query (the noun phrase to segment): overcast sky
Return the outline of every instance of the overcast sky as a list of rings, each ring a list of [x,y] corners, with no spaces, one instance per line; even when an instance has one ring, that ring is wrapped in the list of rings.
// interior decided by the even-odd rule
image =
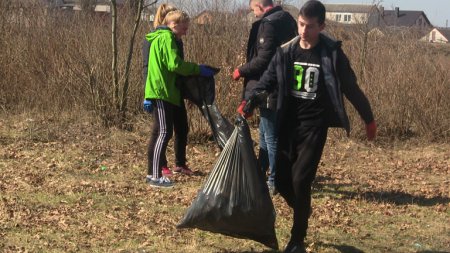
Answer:
[[[424,11],[424,12],[432,24],[432,25],[440,27],[446,27],[446,20],[450,20],[450,0],[382,0],[381,5],[385,7],[385,10],[390,10],[398,6],[402,10],[413,10]],[[375,1],[369,0],[322,0],[323,3],[333,4],[340,3],[367,4],[371,4]],[[306,0],[302,1],[306,3]]]

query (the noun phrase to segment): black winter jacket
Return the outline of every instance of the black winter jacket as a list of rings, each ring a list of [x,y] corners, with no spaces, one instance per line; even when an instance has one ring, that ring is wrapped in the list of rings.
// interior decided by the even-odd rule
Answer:
[[[264,14],[262,18],[252,24],[247,47],[247,63],[238,68],[242,77],[244,77],[244,88],[243,99],[247,98],[250,94],[248,93],[260,78],[268,66],[278,47],[295,37],[298,33],[297,24],[293,17],[288,12],[284,11],[280,6],[276,6]],[[276,94],[272,94],[272,99],[276,99]],[[275,109],[276,102],[273,102],[273,109]]]
[[[340,41],[335,41],[321,33],[320,40],[322,44],[321,57],[323,71],[324,75],[325,85],[330,98],[332,107],[334,112],[331,118],[327,119],[329,127],[342,127],[350,134],[350,125],[348,117],[344,107],[343,93],[358,112],[366,124],[371,123],[374,119],[373,114],[368,100],[357,84],[356,77],[347,57],[342,50]],[[285,99],[289,94],[289,90],[290,84],[294,82],[294,46],[299,43],[301,37],[297,36],[296,38],[277,49],[277,53],[270,62],[269,66],[253,90],[252,95],[265,91],[272,92],[278,88],[278,97],[276,109],[279,116],[277,119],[278,129],[280,129],[279,125],[287,115],[285,115],[287,104]]]

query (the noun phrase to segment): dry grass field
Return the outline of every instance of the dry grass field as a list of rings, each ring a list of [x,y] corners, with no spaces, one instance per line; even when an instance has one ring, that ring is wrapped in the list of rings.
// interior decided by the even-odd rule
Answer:
[[[0,127],[0,252],[275,252],[254,241],[233,238],[198,230],[178,230],[174,227],[179,222],[215,163],[219,150],[213,142],[196,143],[192,140],[188,148],[189,165],[196,171],[194,176],[173,176],[177,186],[169,190],[154,189],[145,184],[146,152],[149,118],[137,117],[134,131],[107,129],[92,123],[92,119],[81,116],[76,120],[55,120],[22,115],[1,115]],[[415,141],[388,143],[379,142],[369,143],[355,139],[329,137],[313,192],[313,212],[307,241],[309,252],[449,252],[450,182],[450,144],[426,144]],[[292,213],[280,196],[272,197],[277,212],[276,231],[280,246],[284,247],[288,240]],[[173,152],[169,147],[168,160],[173,165]],[[256,138],[256,130],[251,134]]]
[[[197,230],[176,230],[176,226],[191,203],[212,169],[220,152],[211,139],[208,125],[195,108],[188,109],[190,129],[188,152],[189,166],[197,172],[192,176],[174,176],[175,187],[170,190],[156,190],[145,184],[147,143],[152,118],[142,112],[143,86],[142,75],[141,40],[150,29],[148,22],[140,26],[131,64],[124,125],[113,125],[115,114],[111,67],[111,17],[82,12],[63,12],[45,8],[30,0],[0,0],[0,252],[183,252],[202,253],[275,252],[258,243]],[[370,100],[378,126],[378,137],[374,143],[365,142],[364,126],[352,106],[347,106],[353,129],[351,138],[346,138],[341,130],[331,130],[313,189],[313,210],[307,242],[309,252],[323,253],[402,252],[438,253],[450,252],[450,54],[450,46],[425,43],[418,41],[417,31],[396,29],[374,36],[364,32],[363,26],[343,27],[329,25],[326,32],[343,41],[343,49],[348,55],[362,89]],[[244,54],[249,27],[242,10],[222,15],[220,6],[215,6],[214,22],[207,25],[192,24],[184,40],[186,59],[193,62],[208,64],[222,69],[216,77],[216,102],[226,118],[234,119],[243,83],[230,81],[232,70],[244,62]],[[127,8],[119,10],[118,37],[118,77],[123,80],[129,40],[134,17]],[[289,237],[292,213],[280,196],[272,197],[277,212],[276,231],[280,247],[284,247]],[[194,2],[209,3],[213,1],[182,0],[188,8],[202,10],[206,6],[194,6]],[[257,143],[257,116],[250,121],[252,135]],[[173,151],[170,143],[168,153],[169,164],[173,164]]]

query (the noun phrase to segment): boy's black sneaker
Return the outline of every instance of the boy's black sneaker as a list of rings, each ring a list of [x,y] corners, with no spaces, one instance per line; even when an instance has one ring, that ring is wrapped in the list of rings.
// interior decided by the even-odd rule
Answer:
[[[304,244],[299,242],[290,241],[287,245],[284,251],[282,252],[287,253],[306,253],[306,248]]]

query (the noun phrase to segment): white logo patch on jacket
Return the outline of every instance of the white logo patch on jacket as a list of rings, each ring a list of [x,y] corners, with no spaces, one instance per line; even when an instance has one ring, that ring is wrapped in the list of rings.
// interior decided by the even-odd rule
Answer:
[[[260,38],[259,43],[262,44],[264,43],[264,38]]]

